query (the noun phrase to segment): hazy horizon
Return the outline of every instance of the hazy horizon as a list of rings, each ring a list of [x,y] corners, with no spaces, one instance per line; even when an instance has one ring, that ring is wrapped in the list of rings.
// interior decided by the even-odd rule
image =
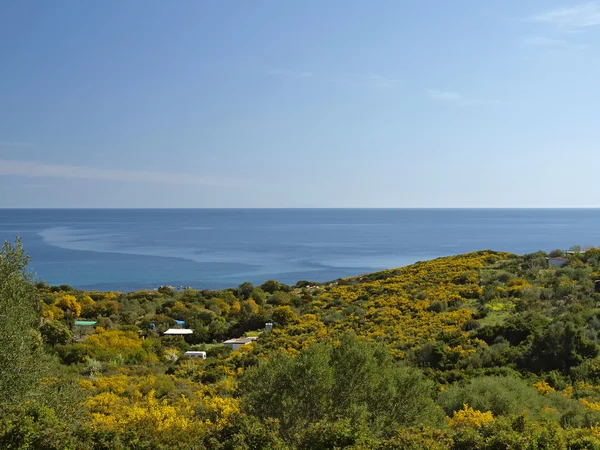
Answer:
[[[563,207],[559,206],[555,207],[425,207],[326,207],[131,207],[124,206],[120,207],[0,207],[0,210],[137,210],[135,209],[144,210],[296,210],[333,210],[337,209],[346,210],[431,210],[593,210],[600,209],[600,207]]]

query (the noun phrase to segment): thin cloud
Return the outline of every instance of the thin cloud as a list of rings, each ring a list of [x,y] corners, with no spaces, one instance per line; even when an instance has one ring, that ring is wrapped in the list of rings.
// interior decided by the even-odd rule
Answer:
[[[531,36],[523,38],[522,45],[527,48],[539,50],[546,54],[556,54],[577,52],[582,51],[589,47],[585,44],[568,42],[568,41],[557,39],[553,39],[540,36]]]
[[[85,166],[80,166],[64,164],[56,164],[34,161],[10,160],[0,160],[0,175],[34,177],[46,177],[66,179],[80,179],[110,181],[151,183],[182,185],[226,186],[231,187],[238,185],[225,180],[184,173],[149,171],[138,171],[115,169],[107,169]]]
[[[463,100],[463,96],[459,92],[443,91],[431,89],[427,91],[427,95],[431,98],[435,100],[446,101],[451,102],[455,102]]]
[[[533,21],[551,24],[562,28],[575,29],[582,29],[600,25],[600,3],[596,2],[586,2],[574,6],[558,8],[554,9],[538,14],[533,17]]]
[[[567,42],[563,40],[553,39],[540,36],[528,36],[523,39],[523,44],[527,46],[534,47],[563,47],[567,45]]]
[[[429,89],[426,93],[429,98],[436,101],[444,103],[462,106],[468,106],[485,105],[498,106],[509,105],[509,102],[503,101],[485,99],[481,99],[468,97],[458,92],[450,91],[443,91],[435,89]]]

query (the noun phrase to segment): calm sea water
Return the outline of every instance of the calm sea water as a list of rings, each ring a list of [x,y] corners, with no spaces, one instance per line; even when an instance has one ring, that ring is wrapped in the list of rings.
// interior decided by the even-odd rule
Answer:
[[[127,291],[155,287],[165,284],[209,289],[236,286],[246,280],[258,284],[272,278],[291,284],[299,280],[324,281],[404,265],[436,257],[484,249],[490,249],[522,253],[581,245],[600,245],[600,209],[529,210],[377,209],[210,209],[184,210],[0,210],[0,240],[12,240],[19,235],[32,259],[31,265],[38,277],[52,284],[70,284],[78,288]]]

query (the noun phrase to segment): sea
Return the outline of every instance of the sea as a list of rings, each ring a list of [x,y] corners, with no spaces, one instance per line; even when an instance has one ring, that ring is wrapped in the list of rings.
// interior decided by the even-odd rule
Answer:
[[[290,285],[302,280],[322,282],[406,265],[439,257],[486,249],[524,254],[540,250],[567,249],[573,246],[600,246],[600,209],[0,209],[0,239],[12,241],[19,237],[31,258],[30,267],[37,278],[53,285],[68,284],[78,289],[131,291],[169,285],[176,288],[217,289],[236,286],[247,281],[258,285],[271,278]]]

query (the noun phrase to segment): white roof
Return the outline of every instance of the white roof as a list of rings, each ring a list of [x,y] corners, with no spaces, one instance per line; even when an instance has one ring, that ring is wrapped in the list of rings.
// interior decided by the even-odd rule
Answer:
[[[187,351],[186,350],[185,355],[206,355],[206,352],[204,351]]]
[[[189,329],[175,329],[171,328],[164,332],[164,335],[186,335],[193,334],[193,330]]]

